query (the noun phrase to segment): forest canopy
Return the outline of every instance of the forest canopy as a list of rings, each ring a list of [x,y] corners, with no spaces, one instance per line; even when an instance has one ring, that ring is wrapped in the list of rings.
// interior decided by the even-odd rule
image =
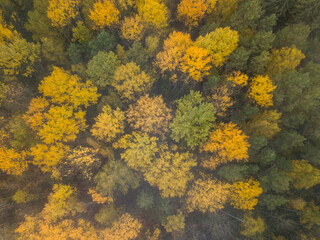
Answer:
[[[0,0],[0,238],[7,240],[135,240],[318,240],[320,235],[320,36],[320,0],[59,0]]]

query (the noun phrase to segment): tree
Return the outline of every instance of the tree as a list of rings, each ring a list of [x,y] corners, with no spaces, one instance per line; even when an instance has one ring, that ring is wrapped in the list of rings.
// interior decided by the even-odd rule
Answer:
[[[279,73],[282,72],[287,72],[296,68],[305,57],[305,55],[298,49],[293,45],[290,47],[284,47],[279,50],[277,49],[273,49],[270,57],[270,61],[267,68],[267,71],[270,76],[274,76]]]
[[[15,75],[19,74],[23,76],[28,77],[32,75],[34,71],[34,64],[38,61],[40,52],[40,46],[37,44],[27,42],[26,40],[20,37],[15,37],[12,41],[7,43],[5,42],[0,42],[0,67],[5,75]]]
[[[273,85],[273,84],[269,77],[267,75],[265,76],[258,75],[252,79],[252,82],[250,88],[249,97],[262,107],[274,106],[273,105],[273,96],[272,91],[277,87]]]
[[[225,184],[217,181],[218,180],[207,179],[203,180],[198,178],[193,184],[191,188],[187,193],[187,197],[186,202],[188,212],[193,212],[194,210],[198,210],[204,213],[208,211],[211,212],[216,212],[216,211],[224,208],[224,205],[227,201],[230,187],[229,184]]]
[[[227,80],[231,82],[232,82],[233,86],[241,85],[239,86],[243,87],[246,86],[248,83],[248,77],[247,75],[240,72],[240,71],[236,71],[234,72],[227,77]]]
[[[109,142],[113,141],[116,137],[124,132],[124,127],[125,115],[118,107],[116,110],[112,110],[110,106],[107,105],[103,107],[103,111],[98,116],[95,120],[96,121],[91,130],[93,136],[95,136],[98,140],[102,141]]]
[[[258,216],[255,220],[255,218],[249,215],[245,215],[242,225],[243,230],[240,233],[245,236],[250,238],[259,236],[261,234],[265,231],[266,226],[264,220],[260,217]]]
[[[307,229],[311,229],[314,225],[320,226],[320,207],[313,202],[310,202],[305,206],[303,210],[303,214],[300,217],[300,222],[305,225]]]
[[[213,92],[210,99],[209,97],[209,100],[212,104],[216,110],[219,117],[223,117],[226,116],[226,113],[229,108],[234,105],[235,101],[232,99],[233,89],[229,87],[229,88],[225,85],[223,85],[223,86],[215,88],[214,89],[212,92]]]
[[[112,85],[118,92],[121,97],[130,101],[132,101],[136,99],[140,96],[147,93],[151,89],[154,79],[141,70],[139,66],[133,62],[130,62],[125,65],[120,65],[115,71],[113,80]]]
[[[67,216],[73,216],[79,212],[84,212],[84,205],[77,200],[77,194],[76,189],[69,185],[55,184],[53,187],[53,191],[48,198],[48,203],[44,207],[42,211],[45,220],[49,222],[54,222],[59,220]]]
[[[232,206],[239,209],[252,210],[253,210],[256,205],[257,205],[258,201],[257,197],[263,192],[259,182],[251,178],[247,181],[245,182],[241,181],[233,183],[231,187],[230,194],[230,202]]]
[[[53,27],[64,27],[68,24],[69,24],[71,20],[75,18],[78,14],[78,5],[80,4],[80,0],[49,0],[49,4],[47,12],[47,15],[50,20]]]
[[[138,174],[129,168],[119,160],[112,159],[104,165],[101,170],[94,178],[94,180],[97,185],[96,189],[100,192],[108,197],[113,197],[118,194],[118,191],[125,195],[128,191],[130,187],[134,189],[139,186],[140,178]]]
[[[106,86],[111,84],[113,76],[117,68],[120,64],[120,62],[117,57],[113,52],[105,52],[99,51],[97,55],[96,55],[88,62],[87,69],[87,73],[92,80],[93,80],[94,84],[100,87],[106,87]]]
[[[168,216],[165,224],[163,224],[167,232],[181,231],[184,230],[185,226],[185,217],[181,211],[178,211],[178,213],[174,215]]]
[[[293,160],[292,163],[293,167],[287,174],[292,180],[293,186],[298,189],[308,189],[320,183],[320,170],[311,165],[307,160]]]
[[[211,156],[208,160],[204,159],[201,164],[205,167],[211,169],[215,169],[219,164],[224,163],[230,162],[236,160],[237,162],[242,161],[247,161],[248,157],[248,149],[249,147],[248,138],[241,130],[237,128],[235,124],[231,123],[228,124],[222,123],[216,127],[210,135],[208,141],[202,145],[201,150],[202,151],[210,152],[215,153],[215,156]]]
[[[97,230],[92,227],[90,223],[82,219],[73,220],[65,219],[59,222],[55,223],[49,223],[44,220],[42,216],[36,216],[32,217],[30,216],[26,216],[24,221],[16,230],[19,240],[28,239],[39,239],[54,240],[59,239],[82,240],[94,240],[99,238]]]
[[[89,16],[90,19],[93,23],[93,28],[96,29],[102,29],[106,27],[109,27],[114,24],[118,22],[120,13],[112,1],[110,1],[106,0],[102,2],[100,0],[96,2],[95,2]]]
[[[55,39],[54,38],[42,37],[41,40],[41,52],[45,59],[49,61],[59,65],[66,64],[67,59],[66,58],[65,49],[64,45],[62,41],[58,41]]]
[[[155,28],[156,29],[162,29],[167,27],[168,25],[169,12],[162,0],[150,0],[146,1],[141,1],[137,4],[138,12],[139,15],[144,22],[148,25]]]
[[[70,107],[62,105],[64,106],[53,106],[49,109],[47,113],[44,113],[45,123],[39,131],[38,133],[39,137],[43,140],[43,142],[47,144],[51,144],[57,142],[65,142],[74,141],[76,138],[78,133],[86,128],[85,119],[85,112],[81,111],[75,111]]]
[[[96,56],[99,51],[109,52],[109,51],[113,50],[116,45],[116,41],[117,43],[115,36],[111,33],[103,30],[89,42],[88,46],[90,51],[90,56],[92,57]],[[108,54],[111,55],[111,53]]]
[[[221,177],[227,180],[228,181],[233,182],[238,180],[242,180],[247,173],[249,167],[245,165],[241,165],[238,164],[234,165],[228,165],[220,167],[217,173],[219,177]]]
[[[155,203],[155,201],[153,193],[150,191],[142,190],[141,192],[140,190],[136,198],[136,200],[137,206],[141,209],[143,209],[148,210],[153,208]]]
[[[97,156],[98,151],[90,148],[83,147],[79,147],[75,148],[65,154],[67,155],[65,159],[59,164],[58,169],[62,177],[67,177],[74,176],[78,177],[83,180],[91,180],[94,173],[100,166],[101,165],[101,161]]]
[[[275,135],[281,130],[279,126],[280,116],[281,118],[281,113],[280,113],[275,110],[267,110],[265,111],[259,112],[258,114],[253,117],[250,121],[245,124],[244,128],[245,132],[249,135],[257,135],[262,136],[268,139],[272,138]]]
[[[215,111],[212,105],[204,102],[201,93],[199,92],[190,91],[190,94],[186,95],[182,98],[177,101],[177,108],[176,115],[173,120],[173,121],[169,126],[172,132],[170,137],[177,142],[182,140],[192,149],[199,145],[206,140],[209,134],[210,128],[212,127],[215,120]]]
[[[143,36],[143,34],[144,26],[142,20],[139,15],[135,15],[134,17],[125,17],[122,23],[121,30],[122,37],[128,40],[140,41]]]
[[[285,173],[285,172],[276,167],[271,167],[260,174],[260,182],[264,190],[265,191],[269,191],[271,190],[277,193],[280,193],[288,191],[289,189],[291,179]]]
[[[126,163],[130,168],[144,172],[150,167],[152,162],[154,159],[156,154],[160,151],[159,147],[157,143],[158,138],[154,137],[149,137],[147,133],[141,134],[135,132],[131,135],[127,135],[120,139],[118,143],[113,146],[117,148],[122,148],[126,150],[122,153],[121,152],[121,157]]]
[[[119,209],[116,208],[114,204],[110,203],[112,204],[106,204],[100,209],[98,213],[95,214],[94,219],[99,223],[107,226],[111,226],[113,222],[119,218]]]
[[[200,20],[202,20],[207,12],[211,12],[214,8],[216,1],[217,0],[202,0],[198,1],[192,0],[183,0],[179,3],[177,11],[178,15],[178,19],[184,22],[189,28],[193,27],[197,27]]]
[[[181,64],[181,70],[186,74],[196,81],[199,82],[203,81],[203,78],[208,76],[210,72],[212,59],[211,58],[208,51],[206,49],[195,46],[192,46],[187,49],[183,58],[183,60]]]
[[[92,104],[96,103],[100,94],[97,93],[97,88],[89,81],[82,83],[80,79],[77,75],[73,75],[69,72],[57,67],[53,67],[53,70],[50,76],[44,78],[39,85],[39,92],[50,99],[50,102],[55,103],[61,105],[71,105],[72,107],[77,109],[81,106],[87,107]]]
[[[140,221],[134,218],[129,214],[125,212],[118,220],[113,223],[111,228],[107,228],[102,231],[102,235],[104,239],[117,240],[129,240],[137,238],[139,234],[142,227],[142,225]]]
[[[82,43],[87,43],[91,40],[92,36],[92,34],[89,28],[85,26],[84,22],[82,21],[77,21],[77,26],[72,29],[72,40],[73,42],[77,42],[81,44]]]
[[[218,23],[223,23],[227,21],[233,13],[237,10],[238,6],[239,0],[217,0],[216,4],[213,10],[213,14]]]
[[[200,47],[204,48],[208,50],[211,56],[213,64],[218,67],[222,66],[222,65],[228,58],[233,51],[237,48],[239,39],[239,35],[238,35],[237,31],[232,30],[228,27],[224,28],[218,28],[214,31],[205,35],[204,37],[200,36],[196,41],[196,45]]]
[[[147,94],[139,99],[134,105],[130,105],[129,109],[127,113],[127,120],[130,125],[135,129],[147,133],[152,134],[163,135],[168,132],[168,125],[172,118],[172,111],[166,105],[163,100],[162,96],[151,97]]]
[[[158,158],[157,158],[152,162],[150,167],[144,172],[144,176],[145,180],[149,182],[151,186],[157,186],[159,189],[162,197],[182,197],[187,189],[187,184],[193,179],[193,175],[191,171],[190,171],[192,167],[196,166],[197,164],[192,155],[187,152],[183,153],[175,152],[168,150],[167,146],[162,146],[161,151]]]
[[[39,131],[43,125],[45,121],[44,111],[45,112],[47,111],[49,107],[49,103],[45,98],[41,97],[38,98],[35,98],[31,99],[28,110],[23,117],[27,124],[30,128],[36,131]]]
[[[4,146],[0,146],[0,169],[4,172],[8,174],[15,175],[20,175],[27,169],[28,165],[28,163],[26,159],[25,160],[26,154],[24,151],[20,152],[15,151],[13,148],[8,148]]]

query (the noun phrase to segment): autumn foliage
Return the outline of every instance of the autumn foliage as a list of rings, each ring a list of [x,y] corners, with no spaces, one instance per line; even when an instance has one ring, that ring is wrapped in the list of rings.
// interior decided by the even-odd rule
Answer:
[[[89,17],[93,23],[93,27],[96,29],[102,29],[106,27],[108,27],[118,22],[120,13],[112,1],[104,0],[106,1],[102,1],[98,0],[100,1],[95,2],[93,6],[93,9],[90,10],[90,14]]]

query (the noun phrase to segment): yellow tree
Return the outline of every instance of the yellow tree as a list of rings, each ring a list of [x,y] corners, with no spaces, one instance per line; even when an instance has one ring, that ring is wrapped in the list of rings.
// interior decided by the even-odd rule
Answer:
[[[130,62],[125,65],[122,65],[117,68],[114,74],[114,78],[111,84],[118,92],[121,97],[127,99],[131,101],[136,99],[142,95],[147,93],[151,89],[154,79],[148,75],[143,71],[142,72],[140,68],[135,62]]]
[[[98,116],[95,120],[96,121],[91,130],[93,136],[94,136],[99,140],[107,142],[110,142],[116,138],[116,137],[124,132],[124,127],[125,115],[118,107],[116,110],[112,110],[110,106],[107,105],[103,107],[103,111]]]
[[[255,77],[252,80],[250,88],[249,97],[250,98],[255,101],[258,105],[262,107],[266,107],[273,106],[273,96],[272,91],[277,87],[273,85],[273,84],[269,77],[267,76],[268,75],[264,76],[259,75]]]
[[[178,70],[180,70],[181,63],[182,63],[185,55],[188,48],[194,45],[189,34],[174,31],[174,32],[170,34],[168,38],[164,41],[163,47],[163,51],[157,54],[155,64],[160,68],[162,73],[167,72],[173,72],[173,73]]]
[[[177,11],[178,15],[178,19],[184,22],[189,28],[198,26],[199,21],[202,20],[207,12],[211,12],[215,6],[216,0],[183,0],[179,3]]]
[[[79,3],[80,5],[80,0],[49,0],[49,4],[47,12],[47,16],[51,21],[52,26],[57,27],[63,27],[70,23],[71,20],[75,18],[78,14],[79,13],[78,8]]]
[[[44,78],[41,82],[39,86],[39,92],[43,94],[43,96],[48,97],[52,103],[71,105],[73,108],[77,108],[80,106],[88,107],[88,106],[97,102],[99,95],[97,92],[97,88],[89,81],[82,83],[80,78],[76,75],[71,75],[69,72],[57,67],[53,67],[53,70],[50,76]]]
[[[305,57],[305,55],[298,49],[293,45],[294,46],[288,47],[284,47],[280,49],[273,49],[271,54],[270,61],[267,68],[267,71],[270,76],[275,76],[277,73],[289,71],[295,69]]]
[[[243,87],[246,86],[248,83],[248,77],[247,75],[240,72],[241,71],[237,71],[232,73],[227,77],[227,80],[231,82],[232,82],[233,86],[241,85],[239,86]]]
[[[168,216],[165,222],[163,225],[167,232],[181,231],[182,230],[185,228],[185,217],[182,212],[183,211],[178,210],[178,213],[174,215]]]
[[[65,142],[74,141],[76,138],[78,133],[86,128],[85,119],[85,112],[81,111],[74,111],[71,107],[65,106],[52,106],[44,115],[46,122],[39,131],[38,134],[43,141],[43,142],[47,144],[51,144],[57,142]]]
[[[232,94],[233,94],[232,88],[228,88],[227,86],[223,85],[223,86],[215,88],[214,89],[210,99],[209,97],[209,101],[213,103],[214,109],[216,109],[217,113],[218,116],[223,117],[225,116],[227,111],[235,102],[232,98]]]
[[[102,230],[102,233],[103,239],[114,240],[128,240],[135,239],[138,237],[142,227],[142,225],[140,221],[134,218],[129,214],[125,212],[117,221],[113,222],[112,226],[113,227]]]
[[[204,213],[208,211],[211,212],[216,212],[216,211],[224,208],[224,204],[227,202],[230,189],[229,184],[225,184],[217,181],[218,180],[207,179],[203,180],[198,178],[193,184],[191,188],[187,193],[186,205],[188,212],[193,212],[194,210],[198,210]]]
[[[28,165],[28,164],[25,158],[26,157],[26,153],[24,152],[20,152],[20,153],[16,151],[12,148],[7,148],[4,146],[0,146],[0,169],[4,172],[8,174],[15,175],[20,175],[27,169]]]
[[[197,165],[195,160],[192,155],[187,152],[183,153],[173,152],[169,151],[166,146],[162,146],[162,148],[159,157],[152,162],[150,167],[146,170],[144,174],[145,180],[149,182],[153,186],[157,186],[159,189],[162,197],[182,197],[186,191],[187,185],[194,177],[191,171],[191,168]]]
[[[239,181],[232,184],[229,197],[230,197],[229,201],[232,206],[239,209],[249,210],[253,210],[256,205],[257,205],[258,201],[257,197],[263,192],[262,187],[261,189],[260,184],[257,180],[250,179],[249,180],[245,182],[243,181]]]
[[[23,117],[27,124],[30,128],[38,132],[43,125],[45,121],[45,118],[44,113],[49,107],[49,103],[45,98],[39,97],[41,98],[33,98],[30,103],[29,106],[28,110]]]
[[[172,118],[172,111],[168,108],[164,102],[162,97],[160,96],[153,97],[149,97],[149,95],[145,95],[138,100],[135,104],[130,106],[127,115],[127,120],[134,129],[142,131],[142,132],[158,134],[159,135],[164,135],[164,133],[168,132],[168,125]]]
[[[93,8],[90,12],[89,18],[93,23],[94,30],[95,29],[102,29],[110,26],[117,23],[119,19],[119,15],[120,13],[112,1],[105,0],[103,1],[98,0],[98,1],[94,3]]]
[[[0,42],[10,42],[15,38],[20,36],[18,32],[15,30],[14,29],[12,25],[7,25],[5,22],[3,18],[3,13],[1,8],[0,13]]]
[[[210,169],[215,169],[219,164],[224,163],[230,162],[234,160],[238,161],[247,161],[248,157],[248,149],[249,147],[248,138],[235,124],[231,123],[226,124],[222,123],[216,127],[210,135],[208,140],[202,147],[201,151],[203,151],[215,153],[215,155],[203,160],[202,163],[203,166]]]
[[[240,233],[245,236],[250,238],[257,239],[258,239],[257,237],[265,231],[266,227],[264,220],[260,217],[258,216],[255,220],[255,218],[249,215],[245,215],[244,219],[241,225],[243,230]]]
[[[293,186],[297,189],[308,189],[320,183],[320,170],[313,166],[306,160],[293,160],[292,162],[293,168],[287,174],[293,181]]]
[[[140,16],[138,15],[136,15],[132,17],[125,17],[125,18],[122,23],[121,28],[121,33],[124,38],[128,40],[140,41],[143,36],[143,32],[144,28],[142,20]]]
[[[210,72],[209,72],[212,66],[211,64],[212,60],[209,53],[206,49],[195,46],[190,46],[186,51],[181,64],[181,70],[188,75],[193,79],[198,82],[204,81],[203,80],[203,78],[209,75]]]
[[[237,31],[232,30],[228,27],[224,28],[218,28],[214,31],[205,35],[204,37],[200,36],[196,41],[196,45],[197,45],[208,50],[212,58],[212,61],[215,66],[220,67],[228,58],[233,51],[237,48],[239,39],[239,36]]]
[[[145,23],[157,29],[162,29],[168,26],[169,11],[168,10],[162,0],[142,0],[140,1],[139,1],[137,6],[139,15]]]

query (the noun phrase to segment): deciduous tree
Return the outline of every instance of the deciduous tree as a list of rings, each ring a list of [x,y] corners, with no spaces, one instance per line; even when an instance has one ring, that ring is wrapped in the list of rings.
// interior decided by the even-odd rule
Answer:
[[[262,187],[261,189],[260,184],[257,180],[250,179],[246,182],[242,181],[236,182],[232,184],[230,192],[230,202],[232,206],[239,209],[252,210],[253,210],[256,205],[257,205],[258,201],[257,197],[263,192]]]
[[[273,85],[273,84],[269,77],[267,75],[265,76],[258,75],[252,79],[252,82],[250,88],[249,97],[255,101],[256,103],[262,107],[266,107],[273,106],[273,96],[272,91],[277,87]]]
[[[204,213],[208,211],[211,212],[216,212],[216,211],[224,208],[224,205],[227,201],[230,187],[229,184],[225,184],[217,181],[218,180],[207,179],[203,180],[198,178],[193,184],[191,188],[187,193],[186,205],[189,212],[196,210],[198,210]]]
[[[137,6],[139,15],[145,23],[156,29],[162,29],[168,26],[169,11],[168,10],[164,3],[160,0],[150,0],[146,1],[144,0],[139,2]]]
[[[237,48],[239,39],[239,35],[238,35],[237,31],[232,30],[228,27],[224,28],[218,28],[214,31],[205,35],[206,36],[201,36],[196,40],[196,44],[200,47],[204,48],[208,50],[211,56],[213,64],[218,67],[222,66],[222,65],[228,58],[233,51]]]
[[[142,132],[158,134],[159,135],[164,135],[164,133],[168,132],[168,125],[172,118],[172,111],[167,107],[162,98],[162,96],[149,97],[149,95],[145,95],[138,100],[135,104],[130,106],[127,115],[127,119],[130,124],[134,129],[142,131]]]
[[[47,15],[50,20],[53,27],[63,27],[70,23],[71,20],[75,18],[78,14],[78,5],[80,4],[80,0],[49,0],[49,4],[47,12]]]
[[[247,161],[248,157],[248,149],[249,147],[248,138],[235,124],[231,123],[228,124],[222,123],[216,127],[210,135],[208,141],[202,146],[201,151],[211,152],[215,154],[215,156],[210,156],[209,159],[205,159],[202,161],[202,165],[207,168],[211,169],[215,169],[218,164],[229,162],[236,160],[237,162],[242,161]]]
[[[261,234],[265,231],[266,226],[264,220],[260,217],[258,216],[255,220],[255,218],[249,215],[245,215],[242,225],[243,230],[240,233],[245,236],[250,238],[259,236]]]
[[[116,137],[124,132],[124,127],[125,115],[118,107],[116,110],[112,110],[110,106],[107,105],[103,107],[103,111],[98,116],[95,120],[96,121],[91,130],[92,134],[99,140],[107,142],[109,142],[113,141]]]
[[[177,101],[178,106],[177,107],[176,115],[173,120],[173,121],[169,126],[172,132],[171,135],[172,139],[178,142],[182,140],[186,142],[187,146],[193,149],[205,141],[209,134],[210,128],[212,127],[215,120],[215,110],[210,103],[205,103],[202,96],[200,92],[190,91],[190,94],[185,96]]]
[[[96,29],[102,29],[106,27],[109,27],[114,24],[118,22],[120,13],[112,1],[104,0],[105,1],[98,0],[98,1],[94,3],[93,8],[90,12],[89,18],[93,23],[93,27]]]
[[[132,17],[125,17],[125,18],[122,23],[121,29],[121,33],[124,38],[128,40],[140,41],[143,36],[143,34],[144,26],[142,20],[139,15],[136,15]]]
[[[28,166],[28,162],[25,158],[26,154],[23,150],[22,152],[18,152],[12,148],[8,148],[4,146],[0,146],[0,169],[4,172],[8,174],[15,175],[20,175],[26,170]]]
[[[185,227],[185,217],[182,212],[183,211],[178,211],[178,213],[174,215],[168,216],[165,223],[163,225],[167,232],[169,232],[182,231]]]

